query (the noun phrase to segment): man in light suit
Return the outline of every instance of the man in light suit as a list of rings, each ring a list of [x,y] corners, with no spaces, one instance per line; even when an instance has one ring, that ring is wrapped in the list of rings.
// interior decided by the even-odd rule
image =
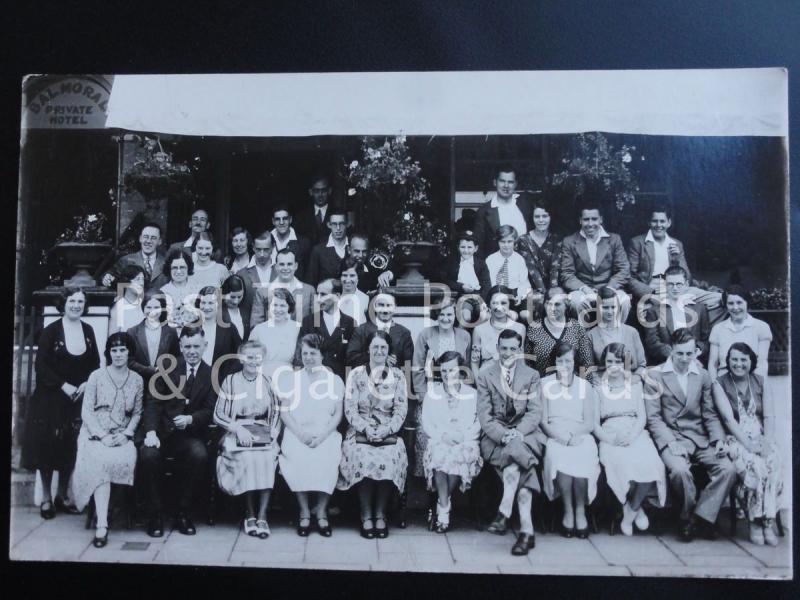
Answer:
[[[665,270],[671,266],[679,266],[686,271],[686,285],[682,293],[693,295],[695,301],[703,304],[708,312],[709,322],[712,326],[724,316],[724,309],[721,305],[721,293],[705,290],[692,286],[691,274],[687,262],[683,244],[678,240],[668,235],[668,230],[672,224],[669,211],[662,207],[657,207],[651,212],[650,225],[647,234],[634,237],[630,241],[627,253],[631,271],[631,278],[628,284],[628,288],[637,303],[637,309],[640,314],[644,313],[649,306],[653,306],[655,299],[663,300],[668,292],[665,288]]]
[[[136,265],[144,269],[149,281],[146,289],[157,289],[169,282],[163,273],[165,255],[158,252],[158,248],[161,243],[161,227],[155,223],[147,223],[142,229],[139,239],[140,251],[120,257],[113,268],[102,277],[102,284],[106,287],[111,287],[119,276],[125,266],[130,265]]]
[[[681,508],[679,537],[688,543],[698,533],[710,539],[716,538],[715,524],[721,506],[735,482],[736,474],[734,466],[725,454],[725,433],[712,398],[712,384],[709,374],[696,360],[696,343],[690,331],[685,328],[674,331],[672,338],[672,355],[663,365],[650,369],[645,376],[645,400],[648,428],[668,472],[670,486]],[[696,501],[696,488],[690,466],[699,463],[708,471],[710,481]]]
[[[494,180],[495,192],[489,195],[487,202],[480,207],[475,215],[474,238],[479,254],[484,259],[499,249],[496,237],[497,229],[502,225],[510,225],[516,229],[519,237],[525,235],[527,231],[533,228],[532,217],[533,208],[531,199],[525,194],[516,193],[517,183],[516,174],[512,166],[499,166]]]
[[[584,313],[592,309],[592,304],[597,302],[597,291],[604,286],[615,290],[620,304],[620,314],[621,324],[626,322],[631,303],[629,296],[623,290],[630,278],[629,262],[619,235],[606,232],[603,226],[603,220],[598,208],[589,206],[583,209],[579,220],[581,227],[578,233],[568,236],[563,240],[562,247],[560,280],[572,303],[579,311],[582,324],[587,325]]]
[[[515,495],[520,515],[520,534],[512,549],[513,555],[524,555],[536,545],[532,521],[532,491],[541,491],[535,468],[542,454],[542,448],[535,436],[542,418],[541,382],[538,373],[526,365],[521,355],[522,337],[515,331],[507,329],[500,333],[498,343],[499,359],[493,359],[481,369],[477,377],[477,411],[482,430],[480,441],[481,453],[485,461],[495,467],[503,482],[503,495],[497,515],[487,531],[502,535],[507,532]]]

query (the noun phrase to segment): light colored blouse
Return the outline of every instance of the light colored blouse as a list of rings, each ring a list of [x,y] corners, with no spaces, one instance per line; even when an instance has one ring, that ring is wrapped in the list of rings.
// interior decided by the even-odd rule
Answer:
[[[451,394],[441,382],[430,382],[428,386],[426,400],[423,404],[421,422],[424,431],[433,441],[440,441],[443,433],[462,433],[464,442],[477,441],[481,429],[477,416],[477,391],[472,387],[462,383],[456,396]]]
[[[573,376],[573,381],[569,387],[564,387],[559,380],[557,372],[542,379],[542,390],[543,400],[546,404],[546,415],[548,423],[568,422],[579,423],[584,423],[584,399],[588,397],[593,406],[595,402],[595,392],[592,386],[588,381],[577,376]]]
[[[143,402],[142,404],[144,384],[141,376],[129,369],[127,377],[119,386],[111,378],[106,367],[101,367],[90,374],[84,393],[81,415],[83,428],[93,437],[101,438],[108,434],[122,433],[132,438],[142,417]]]

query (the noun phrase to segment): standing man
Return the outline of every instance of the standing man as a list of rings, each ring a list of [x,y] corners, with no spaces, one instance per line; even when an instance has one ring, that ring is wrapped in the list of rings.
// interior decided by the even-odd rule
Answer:
[[[515,555],[525,555],[536,545],[532,521],[532,492],[540,490],[535,468],[542,453],[540,445],[534,434],[538,429],[543,413],[540,378],[537,372],[526,365],[521,355],[522,337],[517,331],[506,329],[500,333],[497,345],[499,358],[492,360],[481,369],[477,377],[477,411],[482,430],[480,441],[481,453],[485,461],[495,467],[503,482],[503,495],[497,514],[487,531],[500,535],[505,535],[516,497],[520,518],[520,533],[511,551]]]
[[[674,330],[671,343],[672,353],[665,363],[648,371],[645,376],[645,398],[648,427],[667,470],[670,485],[681,508],[681,525],[679,536],[685,542],[691,541],[697,533],[712,540],[717,536],[715,525],[720,508],[737,478],[733,463],[726,457],[725,434],[712,398],[712,383],[709,374],[696,360],[696,342],[689,329]],[[700,464],[708,473],[710,480],[697,499],[696,487],[690,468],[694,464]]]
[[[312,204],[305,207],[297,216],[297,228],[299,232],[310,240],[312,245],[323,241],[327,238],[329,231],[325,224],[332,194],[332,189],[329,178],[325,175],[319,174],[312,178],[308,193],[312,200]]]
[[[343,209],[332,208],[327,212],[326,223],[329,233],[327,242],[321,242],[314,246],[311,252],[306,277],[307,281],[313,286],[325,279],[338,277],[340,264],[347,254],[349,243],[347,237],[347,216]]]
[[[303,281],[303,276],[308,263],[308,259],[311,249],[311,243],[306,237],[298,236],[293,226],[293,218],[289,210],[286,206],[279,206],[273,210],[272,215],[273,228],[271,234],[273,241],[273,250],[272,261],[275,262],[277,258],[277,253],[285,248],[290,249],[295,255],[298,265],[297,277]]]
[[[592,304],[597,302],[597,290],[606,286],[616,291],[620,306],[620,322],[625,324],[631,305],[630,297],[623,290],[630,278],[630,266],[620,236],[606,232],[603,226],[603,220],[598,208],[591,206],[582,210],[579,221],[581,228],[578,233],[568,236],[563,240],[562,247],[560,280],[572,303],[579,311],[580,322],[586,327],[585,312],[591,310]]]
[[[195,244],[199,234],[210,229],[210,221],[207,211],[203,209],[197,209],[192,214],[189,222],[190,234],[189,238],[184,241],[171,244],[168,249],[168,252],[174,249],[187,249],[190,253],[194,251]],[[214,260],[221,262],[215,255]]]
[[[651,294],[662,300],[670,293],[665,288],[665,271],[672,266],[678,266],[684,269],[686,276],[686,285],[682,293],[692,295],[694,300],[704,305],[708,312],[709,322],[711,326],[723,318],[725,312],[721,304],[721,293],[703,290],[692,286],[691,274],[687,262],[683,245],[680,241],[669,236],[667,232],[671,225],[671,219],[668,209],[659,206],[651,212],[650,227],[647,234],[634,237],[630,241],[627,253],[631,271],[631,278],[628,286],[637,304],[637,313],[644,313],[647,309],[647,305],[639,306],[641,300]],[[653,305],[652,301],[646,304]]]
[[[277,272],[274,268],[272,258],[272,248],[274,241],[270,233],[265,231],[253,241],[254,254],[248,266],[237,273],[243,279],[245,286],[244,295],[240,304],[240,310],[245,314],[250,315],[257,290],[266,286],[277,277]],[[245,337],[250,332],[245,332]]]
[[[181,354],[172,370],[159,364],[153,382],[156,393],[147,394],[141,426],[137,432],[139,453],[137,469],[147,492],[149,519],[147,532],[150,537],[162,537],[164,532],[162,516],[161,485],[162,461],[165,455],[173,457],[183,476],[179,487],[177,521],[179,532],[185,535],[194,535],[196,530],[189,516],[195,491],[205,472],[207,457],[206,443],[209,425],[216,398],[211,379],[211,368],[201,360],[207,344],[201,328],[184,327],[181,331],[179,342]]]
[[[266,286],[261,285],[256,288],[253,300],[250,323],[253,328],[257,325],[267,320],[271,291],[278,287],[282,287],[291,292],[295,299],[295,306],[292,317],[300,323],[303,319],[312,312],[315,293],[314,288],[296,278],[297,263],[293,252],[287,248],[277,253],[277,260],[274,269],[278,275]]]
[[[369,244],[367,236],[361,233],[355,233],[350,236],[349,251],[349,256],[353,258],[357,263],[356,269],[358,276],[358,289],[365,293],[376,290],[380,287],[388,287],[394,278],[394,272],[390,269],[391,263],[382,270],[377,269],[366,263],[369,252]]]
[[[158,252],[161,241],[161,228],[158,224],[151,222],[143,227],[139,237],[140,251],[120,257],[112,269],[102,277],[102,284],[106,287],[111,287],[119,276],[125,266],[130,265],[135,265],[144,269],[148,282],[147,289],[157,289],[169,282],[163,273],[163,268],[165,255]]]
[[[511,166],[500,166],[493,181],[495,191],[489,195],[487,202],[478,209],[475,219],[474,238],[479,252],[484,259],[499,249],[496,236],[497,230],[501,225],[510,225],[517,231],[517,237],[521,237],[526,234],[528,230],[533,228],[532,220],[532,202],[527,196],[515,192],[517,185],[516,171]]]
[[[316,298],[318,309],[304,318],[298,336],[298,345],[295,357],[295,366],[302,366],[299,340],[309,333],[315,333],[321,336],[323,342],[321,350],[322,356],[322,364],[330,369],[344,381],[345,377],[346,355],[348,344],[352,337],[355,325],[353,318],[341,312],[338,306],[342,291],[342,286],[339,280],[333,279],[327,279],[318,284]]]

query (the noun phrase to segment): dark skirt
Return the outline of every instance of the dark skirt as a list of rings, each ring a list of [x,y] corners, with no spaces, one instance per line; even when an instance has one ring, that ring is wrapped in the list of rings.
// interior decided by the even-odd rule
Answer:
[[[77,440],[81,424],[81,401],[73,402],[61,389],[48,386],[38,386],[28,401],[25,430],[22,449],[21,464],[24,469],[65,472],[73,470],[77,449]]]

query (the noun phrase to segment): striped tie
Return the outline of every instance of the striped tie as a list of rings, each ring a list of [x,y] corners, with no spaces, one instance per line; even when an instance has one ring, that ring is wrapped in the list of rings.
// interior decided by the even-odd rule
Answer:
[[[505,258],[502,266],[498,273],[497,285],[501,286],[508,287],[509,282],[508,259],[509,258]]]

